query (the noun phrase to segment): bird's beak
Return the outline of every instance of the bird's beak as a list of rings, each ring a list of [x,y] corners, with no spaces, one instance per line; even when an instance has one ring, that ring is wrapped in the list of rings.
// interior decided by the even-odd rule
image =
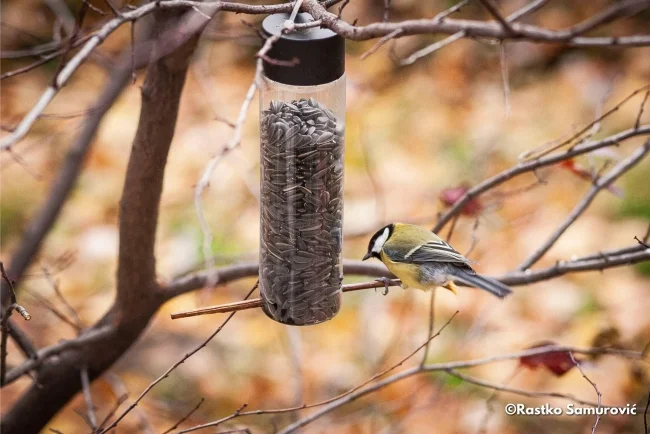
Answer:
[[[368,252],[362,259],[362,261],[364,261],[372,257],[372,252]]]

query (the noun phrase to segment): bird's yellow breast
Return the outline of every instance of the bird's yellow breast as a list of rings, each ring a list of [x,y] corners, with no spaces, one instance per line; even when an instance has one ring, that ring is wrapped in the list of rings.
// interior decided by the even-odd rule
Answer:
[[[404,286],[408,287],[421,289],[425,290],[430,289],[436,285],[430,285],[424,284],[419,280],[420,273],[418,265],[400,262],[394,262],[382,251],[380,255],[381,260],[391,272],[401,280]]]

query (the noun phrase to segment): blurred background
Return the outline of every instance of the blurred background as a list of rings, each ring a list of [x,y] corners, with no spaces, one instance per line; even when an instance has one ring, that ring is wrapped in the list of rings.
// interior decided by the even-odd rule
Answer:
[[[430,36],[412,36],[388,44],[363,61],[359,57],[375,42],[347,42],[347,116],[345,174],[344,258],[361,259],[371,234],[387,222],[401,221],[433,226],[451,188],[474,184],[515,164],[521,153],[570,134],[650,80],[650,48],[576,48],[511,42],[504,47],[509,97],[505,98],[500,46],[479,40],[460,40],[408,67],[398,67],[392,58],[404,57],[438,39]],[[341,312],[329,323],[295,329],[272,322],[260,311],[240,312],[217,338],[162,381],[119,426],[117,432],[162,432],[205,398],[187,424],[217,420],[248,402],[248,409],[277,408],[316,402],[346,391],[403,358],[427,339],[430,295],[395,288],[386,296],[372,290],[346,294]],[[461,312],[431,345],[428,362],[463,360],[515,352],[545,340],[585,347],[602,338],[638,352],[650,339],[650,263],[640,265],[572,275],[519,288],[504,302],[477,290],[437,291],[435,319],[438,328],[457,310]],[[43,269],[52,274],[62,293],[87,326],[102,316],[113,301],[118,243],[117,214],[131,143],[138,123],[142,71],[105,116],[75,190],[21,288],[18,299],[34,317],[20,324],[40,348],[77,334],[45,305],[61,305]],[[203,267],[202,238],[192,196],[207,160],[218,153],[233,131],[223,120],[234,121],[254,73],[254,55],[261,45],[258,35],[241,20],[258,26],[262,17],[220,13],[206,29],[188,75],[166,174],[158,231],[157,266],[162,282]],[[565,405],[566,401],[497,394],[490,413],[486,401],[493,393],[440,373],[415,376],[353,403],[303,429],[304,433],[473,433],[590,432],[594,416],[505,416],[504,403]],[[47,193],[54,176],[88,109],[108,80],[110,67],[129,44],[129,26],[124,26],[105,41],[54,100],[27,138],[1,158],[1,256],[6,261]],[[591,185],[566,167],[554,166],[537,172],[544,184],[531,174],[520,177],[480,200],[475,213],[459,218],[451,244],[474,260],[478,271],[492,276],[513,270],[551,234]],[[165,305],[140,341],[91,389],[100,419],[125,389],[133,398],[222,322],[218,315],[171,321],[170,312],[239,300],[256,281],[250,278],[213,290],[204,290],[178,297]],[[256,101],[248,114],[241,146],[219,165],[204,196],[205,213],[216,238],[212,246],[218,265],[257,259],[259,237],[259,122]],[[561,260],[634,244],[633,236],[643,236],[650,221],[650,161],[645,160],[600,196],[538,264],[541,268]],[[605,355],[584,365],[585,373],[597,384],[606,405],[646,404],[650,372],[648,364]],[[2,0],[2,52],[16,52],[51,40],[60,26],[46,2],[34,0]],[[52,61],[29,72],[1,81],[2,128],[17,124],[48,85],[59,63]],[[508,385],[529,390],[562,392],[595,402],[594,390],[575,368],[559,378],[543,369],[521,371]],[[527,20],[551,28],[564,28],[601,10],[611,2],[552,1]],[[390,21],[434,16],[454,3],[445,1],[393,0]],[[640,94],[603,122],[597,138],[633,127],[644,94]],[[351,0],[342,17],[362,25],[382,20],[383,1]],[[74,410],[86,408],[79,395],[49,425],[65,433],[86,432],[83,420]],[[269,432],[294,420],[290,414],[241,418],[230,426],[249,426],[253,432]],[[586,168],[627,156],[644,138],[635,138],[605,152],[575,160]],[[467,373],[500,385],[517,369],[516,361],[471,368]],[[600,422],[598,432],[643,432],[643,417],[607,416]],[[606,27],[605,34],[620,35],[648,32],[650,10]],[[1,390],[4,412],[31,381],[26,377]],[[490,19],[478,3],[463,8],[457,18]],[[35,59],[2,57],[2,73],[27,65]],[[85,22],[90,30],[107,18],[91,11]],[[7,362],[14,367],[23,359],[11,342]],[[510,12],[525,2],[500,2]],[[82,2],[65,1],[73,16]],[[405,365],[420,363],[420,353]],[[346,277],[346,283],[370,280]]]

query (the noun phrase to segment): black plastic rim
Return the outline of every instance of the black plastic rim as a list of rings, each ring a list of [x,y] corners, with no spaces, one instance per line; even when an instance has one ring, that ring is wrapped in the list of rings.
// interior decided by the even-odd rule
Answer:
[[[330,30],[317,27],[295,31],[284,35],[277,41],[273,45],[267,56],[271,61],[263,60],[264,73],[269,79],[284,84],[300,86],[310,86],[326,84],[338,79],[345,73],[345,42],[343,38]],[[277,35],[281,33],[285,21],[289,19],[289,14],[285,13],[269,15],[262,23],[262,28],[266,36]],[[307,13],[300,13],[296,16],[295,24],[313,22],[313,17]],[[294,59],[298,61],[291,67],[273,61],[279,61],[283,63],[292,62]]]

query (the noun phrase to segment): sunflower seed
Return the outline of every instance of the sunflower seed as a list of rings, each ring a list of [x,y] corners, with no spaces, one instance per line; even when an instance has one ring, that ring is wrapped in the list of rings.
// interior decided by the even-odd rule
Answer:
[[[260,281],[265,312],[280,322],[299,325],[314,324],[332,318],[340,308],[341,270],[341,247],[343,167],[343,122],[339,122],[331,111],[314,98],[284,102],[275,99],[261,115],[261,208]]]

